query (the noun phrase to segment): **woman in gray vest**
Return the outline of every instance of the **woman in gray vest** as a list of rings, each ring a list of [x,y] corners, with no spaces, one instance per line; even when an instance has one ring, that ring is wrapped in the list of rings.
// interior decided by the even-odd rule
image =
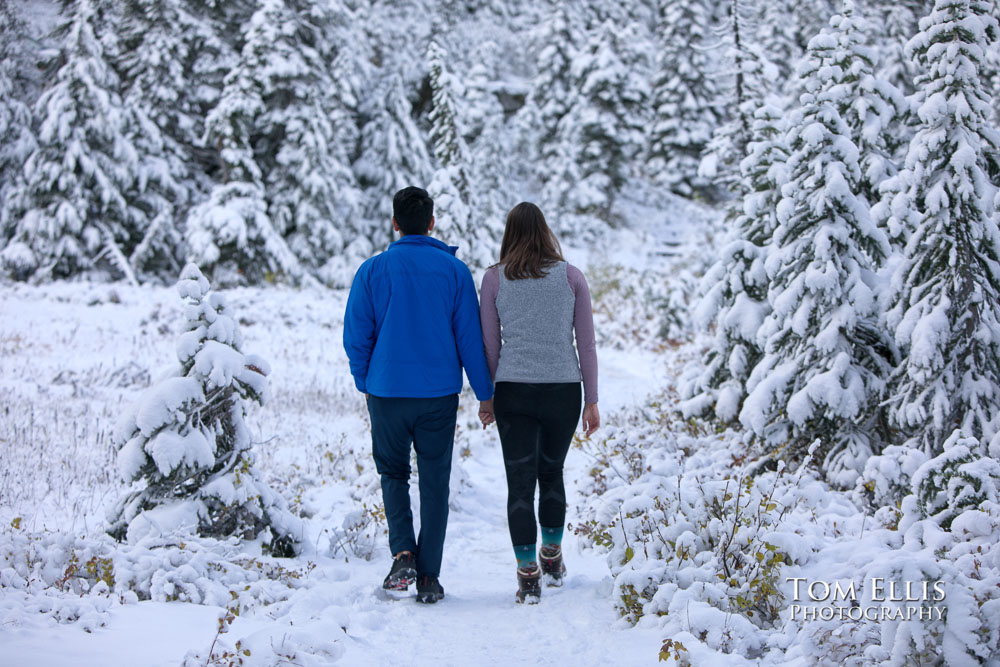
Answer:
[[[553,586],[561,585],[565,571],[561,549],[566,504],[563,477],[563,465],[581,414],[581,380],[583,384],[583,426],[588,437],[599,427],[596,348],[589,288],[581,271],[564,260],[558,242],[537,205],[522,202],[508,213],[498,264],[489,269],[482,280],[480,312],[487,362],[496,384],[494,399],[481,403],[480,417],[484,425],[496,421],[501,442],[508,485],[508,524],[517,562],[518,602],[538,603],[541,591],[540,579]],[[541,550],[536,554],[537,532],[534,505],[536,484],[539,492],[538,519],[541,529]]]

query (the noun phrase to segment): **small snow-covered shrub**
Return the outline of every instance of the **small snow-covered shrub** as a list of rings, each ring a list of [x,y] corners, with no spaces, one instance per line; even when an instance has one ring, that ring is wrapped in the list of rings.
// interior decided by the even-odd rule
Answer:
[[[582,522],[574,529],[595,548],[606,550],[614,584],[616,607],[625,620],[633,624],[648,616],[675,618],[698,639],[719,651],[753,657],[760,656],[764,648],[759,629],[774,627],[784,603],[780,587],[783,566],[805,557],[800,536],[782,526],[787,512],[797,503],[806,467],[790,477],[783,468],[749,476],[745,445],[734,431],[717,432],[698,420],[682,421],[664,412],[656,401],[645,410],[632,413],[603,440],[581,445],[594,461],[583,490],[590,499],[581,510]]]
[[[344,518],[340,528],[333,531],[330,542],[331,546],[330,553],[334,555],[341,553],[349,553],[355,556],[370,560],[374,553],[379,541],[386,534],[386,520],[384,506],[381,502],[374,502],[374,497],[362,502],[361,508],[348,513]]]
[[[177,601],[216,606],[233,606],[242,611],[288,598],[292,590],[301,587],[312,566],[290,569],[244,551],[236,538],[223,541],[192,536],[182,541],[148,539],[138,545],[119,544],[106,534],[91,537],[62,532],[33,533],[13,526],[0,532],[0,587],[9,597],[16,594],[22,598],[11,602],[17,608],[37,608],[53,615],[60,622],[76,622],[88,607],[66,607],[66,596],[93,601],[108,598],[124,604],[140,600]],[[76,608],[82,613],[69,613]]]
[[[898,509],[903,498],[910,493],[912,476],[928,460],[926,454],[920,449],[904,445],[900,446],[894,445],[885,448],[881,454],[871,457],[866,461],[864,470],[857,483],[854,493],[856,503],[874,513],[883,508],[891,508],[896,511],[896,522],[898,522]]]
[[[238,325],[221,294],[210,291],[208,281],[193,264],[183,270],[177,289],[186,301],[187,326],[177,343],[179,368],[147,389],[120,422],[116,434],[119,470],[124,478],[134,483],[110,514],[110,535],[133,542],[180,533],[220,537],[229,535],[252,540],[265,533],[265,547],[276,555],[293,555],[302,531],[301,522],[288,511],[285,500],[265,483],[255,466],[245,417],[247,400],[261,404],[268,398],[268,364],[255,355],[244,354]]]
[[[920,466],[913,476],[912,483],[917,505],[921,516],[931,518],[945,530],[949,529],[953,521],[967,509],[975,509],[985,502],[1000,503],[1000,461],[980,453],[980,443],[976,438],[963,436],[957,429],[944,443],[942,453]]]
[[[899,666],[917,664],[958,666],[992,664],[1000,659],[1000,587],[1000,507],[995,494],[978,502],[974,499],[986,485],[979,487],[965,481],[961,469],[984,459],[966,460],[962,445],[955,442],[945,453],[927,462],[914,477],[913,494],[906,497],[902,503],[899,531],[903,537],[901,548],[883,550],[873,556],[862,577],[865,582],[878,578],[888,582],[924,582],[932,589],[943,592],[943,599],[931,598],[929,604],[938,608],[933,614],[900,616],[875,622],[865,619],[853,624],[855,633],[869,637],[854,655],[863,656],[861,663]],[[804,633],[815,633],[816,623],[804,625]],[[903,609],[910,602],[884,602]],[[966,494],[956,489],[967,485],[971,487]],[[986,482],[984,476],[972,475],[981,482]]]

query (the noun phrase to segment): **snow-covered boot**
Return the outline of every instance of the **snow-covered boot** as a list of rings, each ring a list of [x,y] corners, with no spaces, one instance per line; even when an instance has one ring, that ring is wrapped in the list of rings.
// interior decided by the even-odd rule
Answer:
[[[540,582],[541,573],[537,565],[532,564],[530,567],[517,568],[518,591],[516,597],[518,603],[537,604],[540,600],[541,589]]]
[[[417,581],[417,601],[423,603],[434,603],[444,598],[444,591],[437,577],[433,575],[420,575]]]
[[[558,545],[543,545],[539,553],[539,559],[541,568],[542,578],[547,586],[557,587],[562,586],[564,577],[566,570],[562,557],[561,547]]]
[[[383,583],[383,589],[398,591],[404,591],[415,581],[417,574],[415,566],[416,560],[413,554],[408,552],[404,552],[397,555],[393,563],[390,571]]]

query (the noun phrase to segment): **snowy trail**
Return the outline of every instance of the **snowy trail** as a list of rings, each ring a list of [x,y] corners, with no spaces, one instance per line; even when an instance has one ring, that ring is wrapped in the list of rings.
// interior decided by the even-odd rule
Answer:
[[[608,572],[602,557],[578,553],[575,536],[566,536],[567,581],[562,588],[545,588],[539,606],[515,605],[514,561],[506,526],[504,477],[498,446],[489,460],[466,465],[476,487],[463,491],[459,509],[451,512],[442,579],[447,599],[435,605],[418,605],[411,596],[401,600],[384,600],[378,589],[387,562],[380,561],[354,574],[352,624],[346,634],[344,663],[355,665],[381,665],[398,661],[403,654],[411,664],[641,664],[654,662],[660,645],[654,632],[612,630],[617,618],[608,600]],[[568,480],[580,472],[581,454],[573,450]]]
[[[461,464],[469,482],[462,487],[453,478],[452,501],[441,580],[446,592],[445,600],[435,605],[416,604],[412,586],[406,599],[387,599],[379,588],[388,566],[388,552],[384,548],[371,563],[353,561],[310,576],[350,576],[347,580],[331,584],[331,594],[350,603],[339,609],[334,605],[324,611],[350,619],[346,631],[338,630],[345,650],[344,665],[381,665],[398,663],[405,654],[407,664],[483,665],[492,664],[655,664],[661,641],[657,631],[616,627],[618,619],[609,599],[610,579],[604,556],[579,550],[576,536],[567,531],[564,543],[568,575],[562,588],[544,588],[539,606],[515,604],[514,560],[506,522],[506,485],[501,453],[495,429],[491,427],[486,438],[472,445],[474,454]],[[618,408],[633,401],[635,394],[650,386],[657,366],[640,354],[616,352],[616,373],[602,381],[604,421]],[[587,460],[579,449],[570,449],[565,476],[569,508],[566,520],[572,523],[579,500],[574,481],[586,473]],[[418,513],[415,491],[411,487],[414,515]]]
[[[599,557],[578,555],[574,536],[567,539],[567,563],[570,571],[564,588],[545,588],[539,606],[514,604],[514,565],[504,515],[503,473],[496,463],[470,466],[477,485],[476,513],[452,511],[441,580],[447,597],[437,605],[418,605],[411,596],[401,600],[385,600],[378,589],[387,564],[384,560],[355,571],[350,592],[352,624],[345,635],[345,665],[382,665],[398,661],[403,654],[414,664],[533,664],[537,663],[614,664],[624,655],[632,655],[631,663],[657,655],[656,637],[636,637],[636,633],[611,630],[616,618],[607,597],[607,568]]]

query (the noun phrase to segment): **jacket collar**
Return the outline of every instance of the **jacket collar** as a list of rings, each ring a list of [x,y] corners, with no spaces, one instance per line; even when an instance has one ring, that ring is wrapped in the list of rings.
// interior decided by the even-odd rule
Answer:
[[[450,246],[446,244],[438,239],[425,235],[413,234],[403,236],[389,245],[391,247],[399,245],[429,245],[449,253],[454,256],[457,252],[459,246]]]

